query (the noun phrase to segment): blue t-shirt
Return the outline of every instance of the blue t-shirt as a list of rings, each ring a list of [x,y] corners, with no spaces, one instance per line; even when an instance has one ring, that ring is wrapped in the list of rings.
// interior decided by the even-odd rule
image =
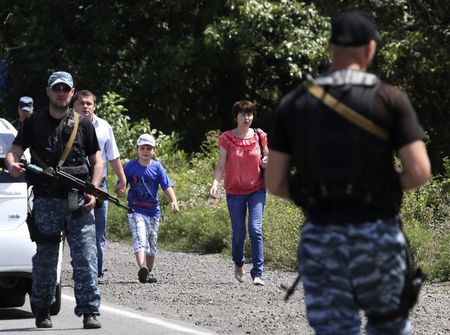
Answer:
[[[154,160],[151,160],[149,165],[145,166],[140,164],[137,159],[135,159],[128,162],[125,167],[124,170],[127,182],[130,186],[128,193],[128,205],[135,210],[135,212],[145,215],[160,218],[160,208],[158,198],[158,188],[160,185],[164,192],[169,187],[173,187],[173,184],[162,165],[158,162]]]

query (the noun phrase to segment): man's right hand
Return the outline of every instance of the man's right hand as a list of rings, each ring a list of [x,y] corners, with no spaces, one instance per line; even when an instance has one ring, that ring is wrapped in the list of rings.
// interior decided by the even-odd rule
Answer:
[[[26,170],[25,166],[23,163],[17,162],[13,162],[9,167],[9,171],[10,175],[14,177],[18,177],[24,174]]]

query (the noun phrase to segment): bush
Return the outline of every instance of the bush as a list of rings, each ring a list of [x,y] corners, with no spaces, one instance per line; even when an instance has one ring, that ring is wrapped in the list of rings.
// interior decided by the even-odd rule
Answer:
[[[412,254],[418,265],[422,267],[430,280],[445,281],[450,279],[450,206],[447,187],[450,174],[450,166],[446,158],[445,174],[434,177],[424,186],[416,190],[405,193],[401,214],[402,220],[404,224],[405,231],[410,240]]]
[[[300,228],[303,221],[303,216],[302,211],[291,202],[286,200],[281,199],[268,194],[263,219],[263,230],[264,240],[265,260],[269,267],[285,269],[297,269],[297,251],[300,234]]]
[[[205,200],[205,204],[187,209],[185,208],[176,215],[166,210],[164,217],[164,224],[160,226],[159,239],[167,249],[187,252],[208,253],[219,253],[230,246],[230,228],[227,209],[219,204],[210,204],[208,207]]]

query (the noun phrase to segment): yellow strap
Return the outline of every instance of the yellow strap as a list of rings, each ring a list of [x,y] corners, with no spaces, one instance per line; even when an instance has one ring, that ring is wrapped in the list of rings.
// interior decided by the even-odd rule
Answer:
[[[71,149],[76,136],[78,127],[79,119],[79,114],[76,112],[74,112],[74,127],[67,143],[58,163],[58,167],[61,167],[65,161]]]
[[[58,167],[61,167],[66,159],[70,151],[76,136],[77,131],[79,122],[79,116],[77,112],[74,112],[74,127],[67,143],[66,144],[65,148],[59,160]],[[45,161],[40,158],[34,150],[30,150],[32,155],[44,170],[46,170],[50,168],[46,163]]]
[[[306,85],[307,90],[315,97],[337,113],[341,116],[363,129],[372,134],[384,140],[389,140],[389,133],[383,128],[377,125],[372,121],[358,113],[339,101],[329,94],[324,91],[321,87],[311,82]]]

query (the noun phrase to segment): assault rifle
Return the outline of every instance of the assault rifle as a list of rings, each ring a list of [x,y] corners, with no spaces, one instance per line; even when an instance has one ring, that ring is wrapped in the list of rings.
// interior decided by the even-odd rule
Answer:
[[[84,181],[80,179],[75,177],[59,168],[54,169],[50,168],[45,170],[37,165],[31,164],[26,165],[26,169],[36,174],[43,174],[53,179],[60,180],[67,185],[83,193],[89,194],[93,195],[101,201],[110,201],[117,206],[132,212],[134,210],[127,206],[120,203],[119,199],[96,187],[92,183]]]

